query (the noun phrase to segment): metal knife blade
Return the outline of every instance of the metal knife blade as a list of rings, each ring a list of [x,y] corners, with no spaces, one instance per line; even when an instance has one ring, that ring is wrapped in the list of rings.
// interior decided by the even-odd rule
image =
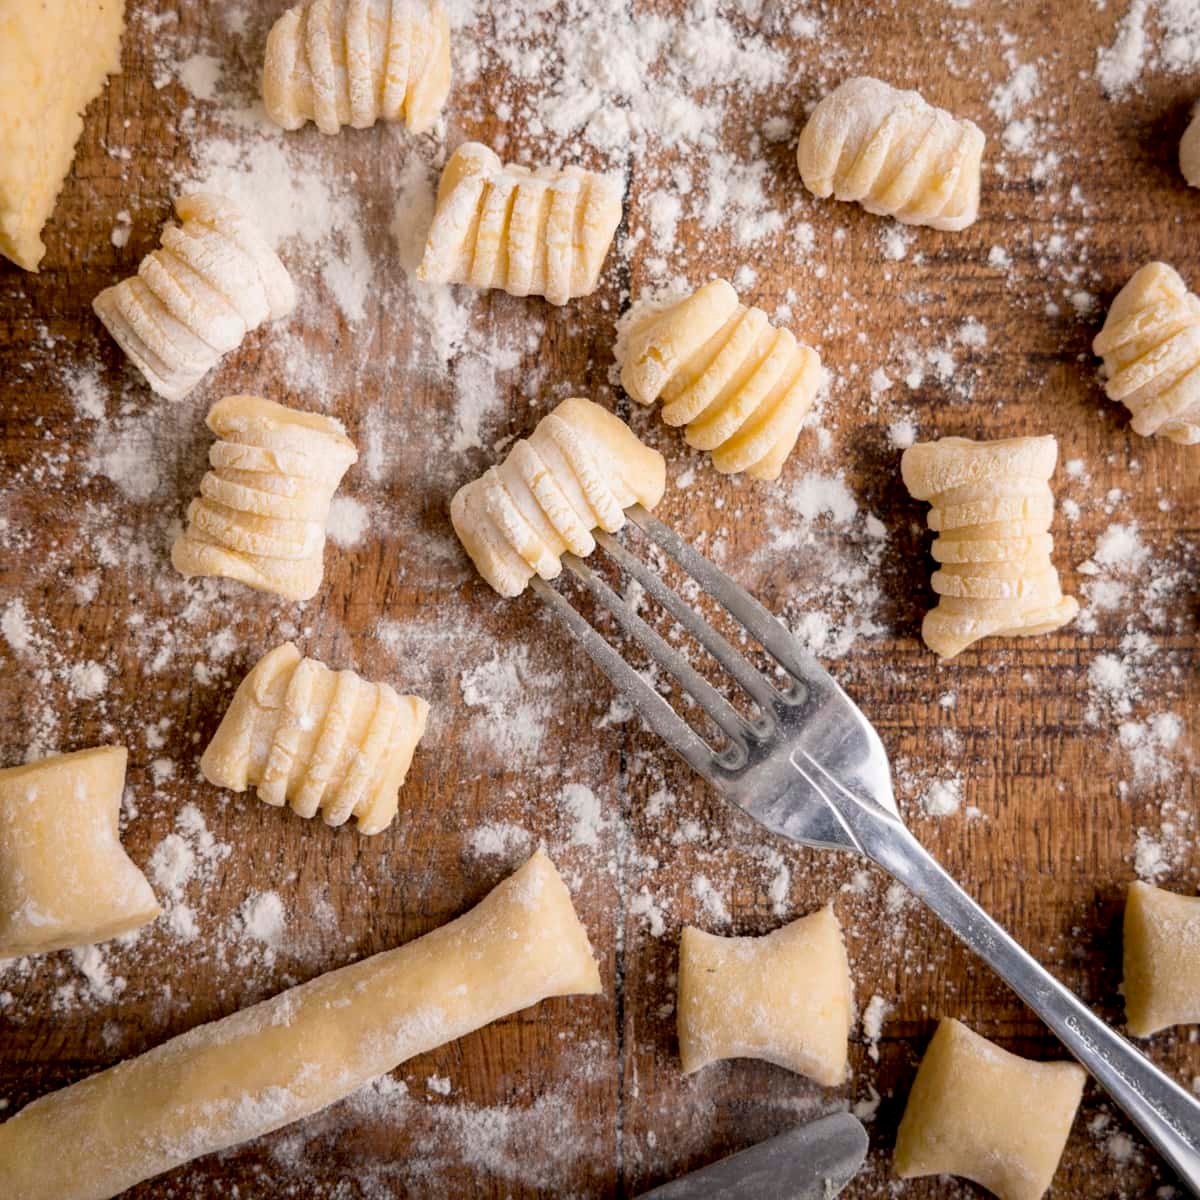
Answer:
[[[838,1113],[795,1128],[640,1195],[636,1200],[829,1200],[838,1195],[864,1162],[869,1142],[863,1125],[849,1113]]]

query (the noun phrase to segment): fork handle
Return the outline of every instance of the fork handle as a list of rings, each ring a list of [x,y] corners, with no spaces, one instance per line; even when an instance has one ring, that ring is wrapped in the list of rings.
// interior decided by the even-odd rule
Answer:
[[[1058,1037],[1074,1057],[1093,1076],[1161,1154],[1194,1196],[1200,1196],[1200,1102],[1100,1019],[1029,954],[976,903],[902,825],[889,823],[886,836],[864,837],[860,841],[869,856],[922,900],[960,940],[987,962]]]

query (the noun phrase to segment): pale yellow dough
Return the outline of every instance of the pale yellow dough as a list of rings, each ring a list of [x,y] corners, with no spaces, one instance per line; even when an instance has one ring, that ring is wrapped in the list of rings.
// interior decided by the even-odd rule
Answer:
[[[418,696],[399,695],[386,683],[370,683],[349,670],[335,672],[316,660],[306,658],[288,641],[264,656],[242,681],[220,725],[201,758],[201,770],[210,783],[240,792],[253,785],[260,800],[279,807],[286,803],[301,817],[312,818],[319,810],[326,824],[337,827],[355,815],[359,833],[378,834],[391,823],[398,809],[398,795],[427,722],[428,704]]]
[[[686,926],[681,935],[677,1006],[677,1029],[683,1071],[688,1074],[720,1059],[744,1057],[762,1059],[807,1076],[826,1086],[839,1086],[846,1078],[848,1043],[853,1007],[848,963],[840,926],[830,905],[762,937],[720,937]]]
[[[410,1058],[552,996],[599,993],[602,987],[586,933],[576,916],[566,886],[548,858],[540,852],[465,915],[415,941],[326,974],[222,1020],[192,1029],[144,1054],[31,1103],[0,1127],[0,1172],[5,1200],[105,1200],[135,1184],[193,1159],[256,1138],[320,1110]]]
[[[515,296],[541,295],[556,306],[591,293],[598,284],[600,272],[622,213],[622,186],[619,178],[574,167],[529,169],[515,164],[504,164],[487,145],[466,143],[458,147],[445,166],[438,187],[436,209],[417,276],[426,282],[468,284],[481,289],[500,288]]]
[[[1143,436],[1159,436],[1183,444],[1200,444],[1200,297],[1189,291],[1181,276],[1170,265],[1154,261],[1138,270],[1115,297],[1102,329],[1093,342],[1094,353],[1102,357],[1107,376],[1106,391],[1110,398],[1125,405],[1132,412],[1132,430]]]
[[[931,581],[940,601],[924,618],[921,634],[929,648],[942,658],[952,657],[978,640],[991,636],[1030,636],[1049,632],[1071,621],[1079,611],[1076,599],[1062,594],[1058,573],[1051,559],[1053,540],[1049,532],[1055,501],[1048,483],[1057,461],[1057,443],[1052,435],[982,442],[953,437],[909,447],[901,458],[902,478],[912,497],[931,503],[928,524],[938,534],[931,551],[939,566]]]
[[[203,478],[199,496],[189,505],[187,526],[172,546],[172,563],[184,576],[225,576],[292,600],[304,601],[316,594],[322,580],[327,518],[332,498],[346,470],[357,460],[357,453],[339,421],[322,415],[295,410],[257,396],[238,395],[224,398],[211,408],[205,421],[219,440],[209,450],[210,469]]]
[[[127,758],[125,747],[110,746],[76,752],[0,771],[0,959],[101,942],[141,926],[159,916],[160,909],[144,875],[127,856],[119,841],[118,822]]]
[[[613,533],[625,523],[625,509],[637,503],[651,509],[661,499],[665,486],[665,461],[659,453],[644,445],[618,417],[585,398],[571,398],[564,401],[539,422],[530,438],[516,441],[503,462],[457,491],[450,506],[454,530],[484,579],[502,596],[519,596],[535,573],[548,580],[561,572],[561,556],[567,551],[585,557],[596,547],[592,532],[597,526]]]
[[[1144,1037],[1174,1025],[1200,1023],[1200,897],[1180,895],[1136,881],[1128,889],[1124,920],[1124,990],[1127,1028],[1133,1036]]]
[[[616,347],[623,388],[639,403],[650,404],[661,397],[663,421],[672,426],[686,425],[686,441],[695,448],[711,451],[714,466],[722,473],[743,472],[763,481],[777,478],[797,439],[804,418],[811,407],[824,375],[818,353],[785,330],[772,327],[764,311],[741,304],[732,285],[717,279],[677,302],[636,315]]]
[[[858,202],[869,212],[893,217],[902,222],[950,231],[962,230],[974,222],[978,212],[984,135],[974,123],[928,104],[916,91],[902,91],[872,77],[857,77],[847,80],[818,104],[800,136],[796,158],[804,184],[815,196]]]
[[[378,120],[403,121],[413,133],[429,129],[442,109],[450,86],[450,34],[448,18],[437,0],[311,0],[286,11],[273,25],[267,41],[262,80],[264,103],[273,122],[292,131],[312,119],[323,133],[336,134],[345,125],[366,129]]]
[[[897,1134],[894,1158],[895,1173],[902,1179],[947,1173],[972,1180],[1003,1200],[1038,1200],[1048,1189],[1062,1155],[1080,1101],[1086,1077],[1084,1070],[1074,1062],[1034,1062],[1009,1053],[954,1019],[942,1019],[926,1051],[913,1084]]]
[[[76,144],[83,128],[82,112],[103,88],[107,76],[120,70],[120,47],[125,0],[0,0],[0,253],[27,270],[36,270],[46,250],[39,234],[53,212],[59,191],[72,165]]]

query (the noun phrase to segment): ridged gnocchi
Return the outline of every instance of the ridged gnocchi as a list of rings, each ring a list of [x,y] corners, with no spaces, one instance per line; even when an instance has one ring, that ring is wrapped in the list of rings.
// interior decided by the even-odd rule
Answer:
[[[1142,1038],[1174,1025],[1200,1023],[1200,897],[1177,894],[1136,881],[1128,888],[1123,929],[1124,995],[1128,1032]]]
[[[161,235],[162,247],[143,258],[136,275],[102,291],[92,303],[97,316],[156,393],[169,401],[185,397],[224,354],[238,347],[246,334],[268,320],[277,320],[291,313],[296,303],[295,289],[283,264],[248,218],[228,198],[199,192],[179,197],[173,206],[181,224],[166,224]]]
[[[212,784],[241,792],[253,785],[260,800],[275,806],[289,805],[300,817],[313,818],[319,811],[326,824],[339,827],[354,815],[360,834],[378,834],[391,823],[398,809],[398,795],[427,722],[428,704],[418,696],[397,694],[388,684],[368,682],[352,671],[334,671],[315,660],[302,657],[295,645],[287,641],[263,657],[242,681],[220,725],[201,758],[201,771]]]
[[[984,135],[974,123],[928,104],[917,91],[902,91],[874,78],[865,76],[848,79],[817,105],[800,136],[797,152],[798,166],[806,188],[821,199],[833,194],[838,200],[859,202],[870,213],[894,217],[901,222],[949,231],[960,231],[974,222],[978,213]]]
[[[332,497],[346,470],[357,460],[357,451],[337,420],[322,415],[298,411],[256,396],[229,396],[213,405],[205,421],[218,439],[209,452],[210,469],[203,478],[199,496],[189,505],[186,528],[172,545],[172,563],[183,576],[220,576],[235,579],[253,588],[302,602],[314,596],[322,580],[326,524]]]
[[[585,557],[596,548],[592,532],[597,526],[613,533],[625,523],[625,509],[635,504],[653,509],[665,490],[665,461],[659,453],[644,445],[621,419],[587,399],[569,398],[543,417],[529,438],[516,441],[503,462],[457,491],[450,504],[453,527],[482,577],[503,597],[519,596],[534,575],[553,580],[561,571],[561,556],[568,551]]]
[[[622,385],[632,398],[645,405],[663,399],[662,418],[670,426],[685,426],[688,445],[711,452],[713,464],[720,473],[744,472],[760,480],[777,479],[825,376],[818,353],[784,329],[773,328],[763,310],[741,304],[732,285],[718,278],[677,302],[639,314],[636,310],[617,347]]]
[[[540,295],[558,306],[595,290],[604,261],[622,215],[622,185],[618,178],[573,167],[532,169],[502,162],[490,148],[476,142],[460,145],[445,166],[438,187],[436,209],[417,276],[426,282],[467,284],[482,289],[499,288],[515,296]]]

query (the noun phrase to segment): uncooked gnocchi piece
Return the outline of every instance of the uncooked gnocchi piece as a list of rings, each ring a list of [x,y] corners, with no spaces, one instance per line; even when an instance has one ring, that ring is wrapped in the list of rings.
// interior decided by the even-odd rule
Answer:
[[[312,119],[322,133],[336,134],[344,124],[365,129],[379,120],[402,121],[415,133],[429,129],[442,109],[450,86],[450,35],[448,17],[437,0],[312,0],[289,9],[275,23],[268,37],[262,79],[263,98],[270,119],[285,129],[296,130]]]
[[[951,658],[975,642],[988,636],[1029,636],[1051,632],[1073,619],[1079,610],[1076,599],[1062,594],[1058,573],[1051,560],[1054,499],[1048,483],[1057,459],[1057,441],[1052,435],[980,442],[954,437],[912,446],[902,454],[902,479],[913,498],[930,501],[929,527],[938,534],[931,551],[939,566],[931,581],[940,603],[924,619],[921,633],[927,646],[942,658]]]
[[[450,506],[454,530],[482,576],[501,596],[519,596],[535,573],[544,579],[554,579],[561,571],[561,557],[566,551],[585,557],[595,549],[593,528],[616,532],[625,522],[625,509],[637,503],[650,510],[660,501],[665,488],[665,461],[659,453],[644,445],[621,419],[587,399],[573,398],[564,401],[540,421],[528,440],[517,440],[502,463],[457,491]]]
[[[326,525],[331,499],[346,469],[357,460],[357,453],[340,423],[331,417],[294,410],[256,396],[230,396],[213,405],[206,422],[218,439],[208,453],[211,467],[201,482],[200,495],[189,504],[187,527],[172,546],[172,564],[185,576],[223,576],[292,600],[305,601],[317,592],[322,578]]]
[[[902,91],[872,77],[857,77],[847,80],[818,104],[800,136],[796,160],[806,188],[821,199],[833,194],[838,200],[859,202],[868,212],[894,217],[901,222],[955,232],[973,224],[978,212],[984,135],[974,123],[928,104],[917,91]]]
[[[1133,1036],[1145,1037],[1173,1025],[1200,1023],[1200,897],[1180,895],[1136,881],[1128,889],[1124,920],[1124,990],[1127,1028]]]
[[[941,1020],[920,1064],[897,1134],[894,1156],[895,1173],[902,1179],[947,1173],[974,1181],[1003,1200],[1039,1200],[1048,1189],[1062,1155],[1081,1097],[1086,1076],[1083,1068],[1072,1062],[1034,1062],[1009,1053],[954,1019]]]
[[[1125,405],[1132,414],[1132,429],[1143,436],[1161,436],[1181,444],[1200,443],[1200,297],[1188,291],[1183,279],[1170,265],[1154,261],[1138,270],[1115,297],[1102,329],[1093,342],[1094,353],[1102,357],[1107,375],[1106,390],[1110,398]]]
[[[720,937],[686,926],[681,935],[677,1006],[677,1028],[683,1072],[689,1074],[716,1060],[743,1057],[762,1059],[807,1076],[825,1086],[838,1086],[845,1081],[853,1003],[848,963],[840,926],[830,904],[763,937]]]
[[[0,771],[0,959],[101,942],[137,928],[156,918],[161,910],[144,875],[127,856],[119,840],[118,821],[128,753],[124,747],[107,746],[54,757]]]
[[[1200,102],[1193,111],[1192,118],[1181,140],[1179,155],[1181,171],[1186,181],[1190,186],[1200,188]]]
[[[515,296],[541,295],[556,306],[589,294],[597,287],[600,271],[622,214],[622,185],[618,178],[573,167],[529,169],[515,164],[504,164],[490,148],[478,143],[463,143],[444,167],[439,185],[435,213],[417,276],[426,282],[467,284],[482,289],[499,288]]]
[[[541,851],[467,913],[408,944],[329,972],[253,1006],[177,1036],[147,1052],[30,1103],[0,1127],[0,1164],[5,1200],[102,1200],[197,1157],[231,1148],[313,1114],[416,1056],[555,995],[594,995],[603,990],[588,939],[562,878]]]
[[[776,479],[796,442],[803,419],[811,407],[824,375],[819,355],[785,329],[774,329],[763,310],[741,304],[735,290],[726,280],[714,280],[676,303],[635,315],[616,347],[623,387],[638,403],[649,404],[662,397],[662,419],[670,426],[686,425],[686,441],[694,448],[711,451],[713,464],[722,473],[743,472],[763,481]]]
[[[136,275],[102,291],[92,303],[95,313],[156,393],[169,400],[182,399],[224,355],[239,346],[246,334],[268,320],[277,320],[291,313],[296,301],[293,284],[283,264],[252,223],[231,201],[218,195],[198,193],[179,197],[173,206],[181,224],[166,224],[161,234],[161,247],[144,257]]]
[[[300,817],[313,818],[319,810],[326,825],[339,826],[355,815],[360,834],[378,834],[391,823],[398,809],[398,795],[427,722],[428,703],[415,695],[398,695],[388,684],[368,682],[352,671],[334,671],[314,659],[303,658],[293,643],[285,642],[263,657],[242,681],[222,721],[201,758],[201,771],[212,784],[241,792],[254,785],[259,799],[274,806],[289,805]]]

